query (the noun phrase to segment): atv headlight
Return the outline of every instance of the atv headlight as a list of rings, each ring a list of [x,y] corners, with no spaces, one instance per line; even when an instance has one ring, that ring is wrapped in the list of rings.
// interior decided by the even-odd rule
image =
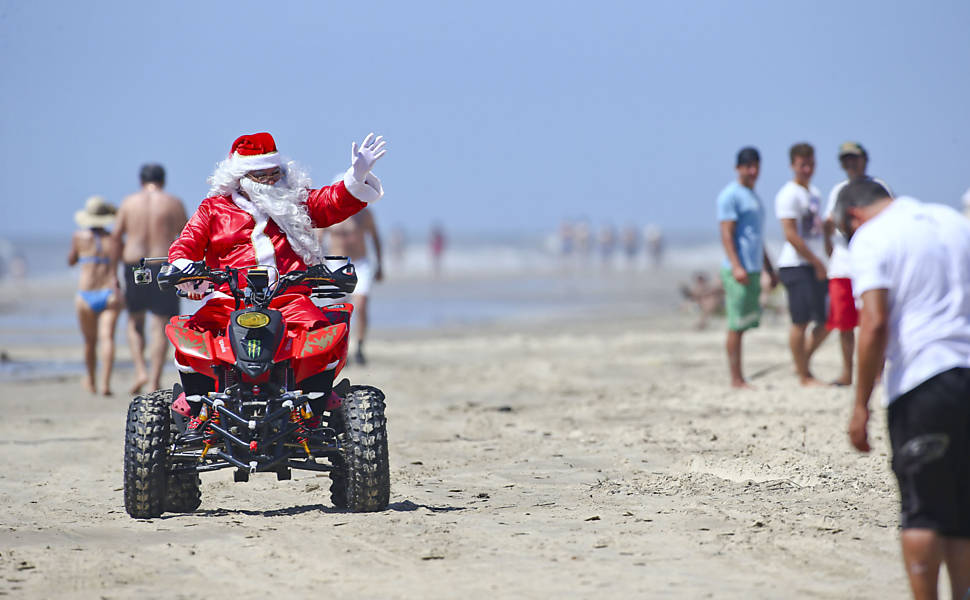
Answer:
[[[235,321],[237,325],[247,328],[252,329],[260,328],[265,326],[270,322],[270,318],[266,314],[259,312],[248,312],[237,316]]]

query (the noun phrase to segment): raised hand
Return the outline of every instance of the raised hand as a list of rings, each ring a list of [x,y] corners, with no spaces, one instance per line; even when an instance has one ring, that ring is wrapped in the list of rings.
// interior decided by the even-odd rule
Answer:
[[[364,140],[359,147],[357,143],[353,141],[352,148],[352,162],[353,176],[356,181],[364,182],[367,175],[372,170],[374,165],[386,152],[386,142],[381,135],[374,138],[374,133],[370,133]]]

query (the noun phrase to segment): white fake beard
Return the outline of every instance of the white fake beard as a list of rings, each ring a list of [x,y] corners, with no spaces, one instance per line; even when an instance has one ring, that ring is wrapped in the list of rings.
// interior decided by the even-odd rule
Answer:
[[[321,246],[314,233],[312,223],[305,204],[309,192],[301,178],[291,184],[288,174],[274,185],[261,184],[243,176],[239,181],[239,186],[248,196],[251,202],[277,224],[286,236],[292,249],[309,265],[318,264],[322,259]]]

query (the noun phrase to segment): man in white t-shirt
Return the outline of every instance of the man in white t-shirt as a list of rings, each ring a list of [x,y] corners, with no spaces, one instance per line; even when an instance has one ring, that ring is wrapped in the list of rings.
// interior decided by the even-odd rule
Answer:
[[[786,183],[775,196],[775,214],[780,220],[786,241],[779,255],[777,263],[779,277],[786,289],[791,320],[789,343],[798,376],[803,385],[815,385],[819,383],[811,373],[809,366],[811,356],[829,334],[825,326],[826,316],[827,274],[824,260],[823,225],[820,192],[811,182],[815,166],[814,148],[808,143],[797,143],[790,148],[790,162],[794,179]],[[811,331],[807,336],[808,323],[815,323]]]
[[[903,558],[914,598],[936,598],[940,565],[946,563],[953,598],[967,598],[970,591],[970,223],[948,206],[920,203],[910,198],[893,199],[887,189],[873,179],[856,179],[840,191],[833,217],[848,238],[854,293],[862,299],[856,395],[848,432],[853,447],[868,453],[869,399],[884,361],[892,467],[900,489]]]
[[[825,250],[828,257],[828,315],[826,326],[829,331],[839,331],[843,363],[842,374],[832,383],[845,386],[851,385],[854,347],[854,329],[858,324],[858,313],[852,289],[848,250],[845,238],[836,228],[832,216],[839,192],[852,180],[866,176],[868,157],[866,150],[859,143],[850,141],[842,144],[839,149],[839,161],[848,178],[839,183],[831,190],[825,211],[824,234]],[[888,189],[885,182],[875,179]]]

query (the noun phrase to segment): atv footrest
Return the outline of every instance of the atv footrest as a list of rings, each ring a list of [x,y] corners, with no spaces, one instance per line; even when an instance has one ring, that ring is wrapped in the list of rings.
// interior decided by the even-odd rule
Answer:
[[[332,466],[328,464],[315,462],[308,460],[301,460],[289,459],[286,464],[291,468],[295,469],[315,471],[326,472],[333,470]]]

